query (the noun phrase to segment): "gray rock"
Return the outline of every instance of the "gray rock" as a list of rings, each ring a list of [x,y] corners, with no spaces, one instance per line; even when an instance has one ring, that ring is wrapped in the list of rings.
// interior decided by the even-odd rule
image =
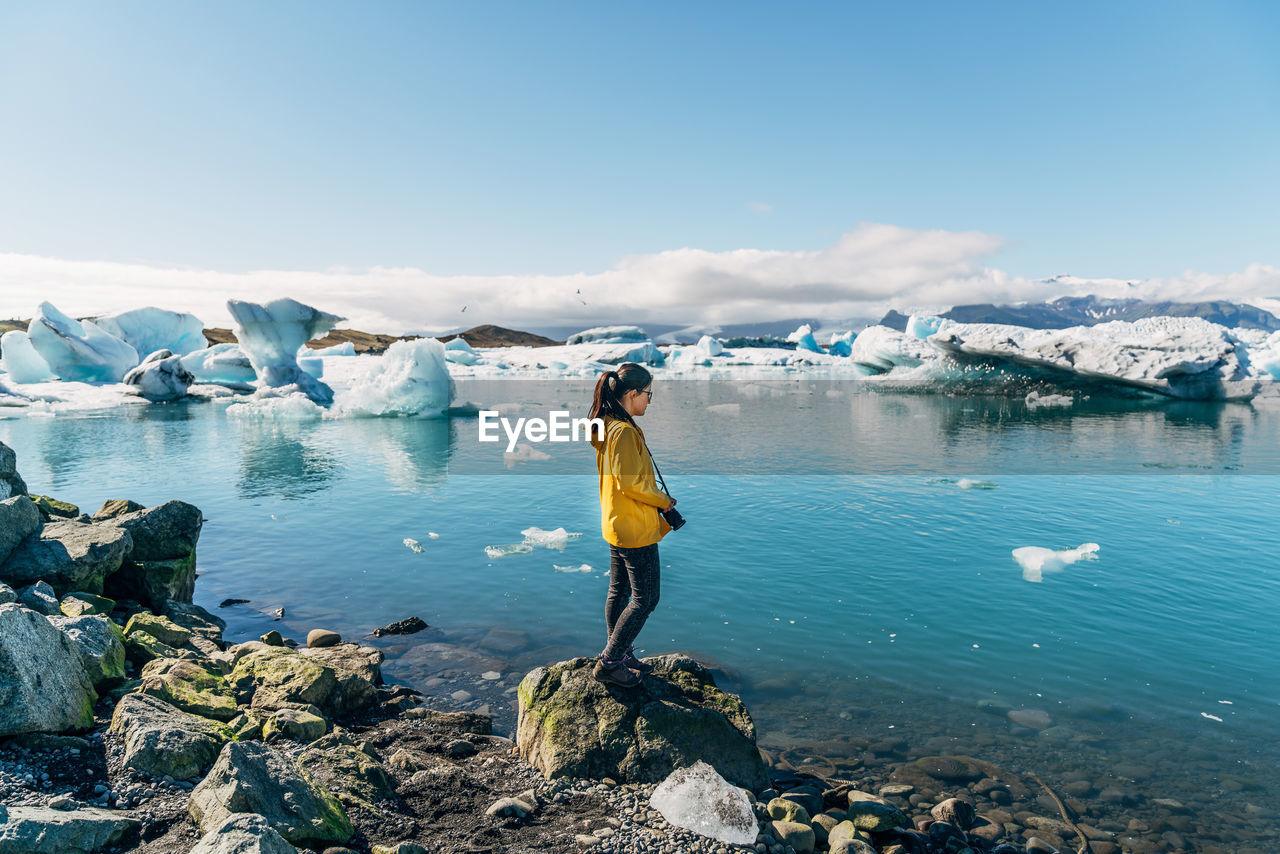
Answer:
[[[211,613],[202,607],[188,602],[170,600],[163,603],[160,613],[177,624],[196,634],[202,635],[212,640],[221,642],[226,625],[225,621]]]
[[[972,805],[957,798],[949,798],[935,805],[931,810],[931,815],[936,821],[945,822],[955,825],[962,829],[966,829],[972,826],[976,819],[976,811]]]
[[[6,498],[28,494],[28,490],[25,483],[18,473],[16,467],[16,453],[9,447],[0,441],[0,497]]]
[[[17,592],[17,603],[46,616],[58,615],[61,613],[59,600],[51,586],[43,581],[39,581]]]
[[[353,834],[353,828],[337,799],[307,776],[289,759],[266,745],[252,742],[233,742],[226,745],[206,777],[192,791],[188,805],[191,816],[204,833],[219,827],[232,813],[251,812],[258,813],[287,840],[295,844],[311,843],[313,847],[323,847],[324,843],[345,843]]]
[[[4,563],[21,542],[40,528],[41,518],[35,504],[26,495],[18,495],[0,501],[0,567]]]
[[[51,584],[58,596],[77,591],[102,593],[104,577],[118,570],[133,542],[128,531],[112,526],[92,524],[76,520],[45,523],[40,532],[25,539],[12,553],[0,569],[0,578],[17,585],[43,580]]]
[[[111,523],[130,532],[133,538],[133,550],[129,556],[131,561],[158,561],[189,556],[195,551],[203,520],[201,511],[193,505],[177,500],[171,500],[161,505],[116,517]]]
[[[12,603],[17,601],[17,594],[11,586],[0,582],[0,604],[5,604]]]
[[[566,776],[600,778],[608,776],[634,782],[661,782],[675,769],[702,760],[713,766],[726,780],[755,792],[769,785],[757,746],[754,722],[741,699],[718,689],[708,669],[686,657],[669,655],[647,659],[655,668],[637,688],[621,689],[599,683],[591,677],[593,659],[580,658],[533,670],[525,676],[517,692],[519,704],[516,742],[520,755],[549,778]]]
[[[321,629],[313,629],[308,633],[306,641],[306,646],[310,648],[318,648],[335,646],[341,642],[341,635],[332,631]]]
[[[104,588],[108,594],[117,599],[132,599],[155,611],[161,611],[168,601],[190,602],[193,596],[196,573],[196,556],[193,552],[188,555],[171,559],[153,560],[141,560],[130,557],[122,562],[120,569],[106,579]]]
[[[68,811],[55,810],[45,807],[13,806],[8,808],[8,820],[0,824],[0,854],[90,854],[119,843],[137,827],[140,822],[121,814],[104,810],[88,808]]]
[[[126,514],[145,509],[143,505],[127,499],[108,499],[100,509],[93,514],[92,518],[93,522],[101,522],[113,519]]]
[[[234,813],[204,835],[189,854],[297,854],[297,849],[283,838],[262,816],[250,813]]]
[[[49,616],[48,621],[66,635],[78,651],[81,661],[95,688],[123,679],[125,675],[125,653],[122,630],[107,617],[100,615],[86,615],[77,617]]]
[[[215,762],[223,745],[231,739],[231,730],[224,725],[188,714],[153,696],[141,694],[126,694],[119,702],[112,717],[111,730],[122,735],[125,743],[124,765],[155,777],[169,776],[177,780],[185,780],[203,775]]]
[[[70,639],[43,616],[16,604],[0,604],[0,736],[28,732],[59,732],[71,729],[85,729],[93,723],[92,710],[97,697],[91,681],[82,664],[79,651]]]
[[[301,648],[297,652],[309,659],[321,662],[334,670],[337,682],[336,689],[328,700],[327,707],[334,715],[341,716],[366,708],[376,701],[376,686],[382,683],[381,666],[384,656],[380,650],[351,643],[340,643],[330,646]]]

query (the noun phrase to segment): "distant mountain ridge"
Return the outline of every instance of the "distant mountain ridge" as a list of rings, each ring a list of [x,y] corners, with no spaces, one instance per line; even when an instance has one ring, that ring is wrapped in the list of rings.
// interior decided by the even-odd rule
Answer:
[[[1104,298],[1089,295],[1077,297],[1062,297],[1048,302],[1023,305],[976,304],[956,306],[939,316],[963,323],[995,323],[1042,329],[1059,329],[1077,326],[1090,326],[1114,320],[1130,321],[1157,316],[1198,317],[1232,328],[1258,329],[1270,332],[1280,330],[1280,317],[1256,306],[1221,300],[1195,302],[1149,301],[1133,298]],[[908,317],[896,311],[889,311],[879,324],[903,331]]]

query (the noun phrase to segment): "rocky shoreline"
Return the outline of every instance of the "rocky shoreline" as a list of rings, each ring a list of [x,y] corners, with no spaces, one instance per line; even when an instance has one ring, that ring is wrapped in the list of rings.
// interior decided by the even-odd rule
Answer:
[[[202,514],[179,500],[148,508],[126,500],[110,501],[91,516],[60,500],[28,494],[12,451],[0,443],[0,755],[0,854],[66,854],[134,851],[158,854],[284,854],[301,850],[339,854],[559,851],[796,854],[885,854],[1066,852],[1265,851],[1247,846],[1193,845],[1198,817],[1182,803],[1157,801],[1143,818],[1127,817],[1124,803],[1080,780],[1060,781],[1060,790],[969,755],[904,756],[902,744],[841,742],[820,757],[759,748],[751,715],[739,698],[718,688],[711,671],[686,655],[646,658],[656,669],[637,690],[612,689],[590,680],[588,658],[549,663],[528,673],[515,691],[518,711],[514,740],[494,734],[490,715],[428,707],[418,690],[382,681],[383,652],[317,628],[299,642],[269,631],[257,640],[230,643],[222,620],[192,602]],[[650,799],[673,771],[708,761],[713,777],[675,813],[656,809]],[[696,833],[686,827],[727,829],[735,819],[730,804],[743,805],[740,845]]]

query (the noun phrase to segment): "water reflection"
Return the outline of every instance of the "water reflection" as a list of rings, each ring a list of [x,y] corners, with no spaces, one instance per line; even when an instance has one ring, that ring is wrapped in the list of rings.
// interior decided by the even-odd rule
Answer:
[[[280,497],[286,499],[302,498],[324,489],[342,473],[343,465],[337,453],[324,445],[322,423],[293,423],[244,420],[239,426],[240,463],[238,485],[239,494],[246,498]]]
[[[449,472],[449,462],[456,442],[460,423],[467,423],[466,419],[441,418],[437,419],[402,418],[393,420],[381,419],[355,419],[337,425],[345,447],[358,453],[371,464],[381,466],[388,483],[399,490],[419,493],[435,490],[446,482]]]

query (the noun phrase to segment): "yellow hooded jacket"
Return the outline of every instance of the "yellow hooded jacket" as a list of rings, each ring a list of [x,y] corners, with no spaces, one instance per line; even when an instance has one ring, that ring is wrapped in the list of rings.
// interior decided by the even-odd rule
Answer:
[[[652,460],[646,448],[640,427],[625,421],[605,418],[605,441],[592,438],[592,444],[596,449],[603,538],[612,545],[624,548],[637,548],[657,543],[672,529],[658,511],[667,507],[671,498],[657,486]]]

